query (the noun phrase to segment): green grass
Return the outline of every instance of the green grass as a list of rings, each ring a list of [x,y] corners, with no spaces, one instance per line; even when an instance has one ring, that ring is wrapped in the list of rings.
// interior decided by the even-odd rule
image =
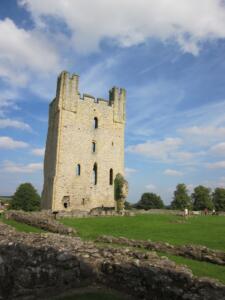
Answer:
[[[213,216],[201,216],[191,217],[184,223],[177,223],[184,220],[182,217],[170,215],[139,215],[134,217],[114,217],[84,218],[80,219],[72,218],[66,218],[61,220],[62,223],[68,226],[75,227],[78,231],[80,236],[85,239],[95,239],[100,235],[122,236],[135,239],[150,239],[153,241],[164,241],[176,245],[191,244],[204,245],[210,248],[217,249],[225,251],[225,217]],[[217,279],[225,284],[225,267],[205,262],[201,262],[194,260],[172,255],[164,254],[174,261],[178,264],[183,264],[192,270],[193,274],[200,277],[209,277]]]
[[[18,231],[22,232],[31,233],[31,232],[35,233],[39,233],[44,232],[43,230],[26,224],[18,222],[14,220],[8,220],[6,219],[2,216],[0,216],[0,221],[4,222],[4,223],[13,227]]]
[[[161,255],[166,256],[171,260],[178,264],[185,265],[190,269],[191,269],[194,275],[200,277],[208,277],[216,279],[225,284],[225,267],[223,266],[218,265],[210,263],[198,261],[182,257],[168,254],[163,254]]]
[[[106,217],[80,218],[82,219],[74,218],[65,218],[60,221],[67,226],[75,227],[78,231],[81,237],[85,239],[94,239],[101,235],[105,235],[122,236],[137,239],[150,239],[153,241],[165,241],[175,245],[190,244],[194,244],[203,245],[215,249],[225,250],[225,217],[221,216],[201,216],[191,217],[184,223],[176,223],[184,219],[182,217],[170,215],[140,215],[132,217]]]

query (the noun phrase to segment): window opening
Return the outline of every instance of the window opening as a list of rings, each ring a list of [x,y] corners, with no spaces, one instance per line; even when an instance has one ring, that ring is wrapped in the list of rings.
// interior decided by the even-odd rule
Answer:
[[[93,184],[96,185],[97,185],[97,165],[95,162],[93,169]]]
[[[109,184],[112,185],[113,185],[113,169],[110,169],[109,176]]]

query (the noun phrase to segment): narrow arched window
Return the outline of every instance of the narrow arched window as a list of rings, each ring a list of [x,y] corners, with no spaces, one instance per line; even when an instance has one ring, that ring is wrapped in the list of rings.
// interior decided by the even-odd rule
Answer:
[[[94,142],[92,142],[92,152],[95,153],[96,151],[96,143]]]
[[[97,129],[98,127],[98,118],[96,117],[95,116],[93,125],[94,129]]]
[[[112,185],[113,185],[113,169],[110,169],[109,174],[109,184]]]
[[[95,162],[93,169],[93,184],[96,185],[97,185],[97,165]]]
[[[76,171],[76,175],[79,176],[81,175],[81,168],[80,164],[77,164]]]

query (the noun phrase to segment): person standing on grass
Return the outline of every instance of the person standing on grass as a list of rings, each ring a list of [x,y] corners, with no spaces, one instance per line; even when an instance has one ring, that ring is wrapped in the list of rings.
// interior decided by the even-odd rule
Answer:
[[[186,207],[184,210],[184,217],[187,218],[188,216],[188,209]]]

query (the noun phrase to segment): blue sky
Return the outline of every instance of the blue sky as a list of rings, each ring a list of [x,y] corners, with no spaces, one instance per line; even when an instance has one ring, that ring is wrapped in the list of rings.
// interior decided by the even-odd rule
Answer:
[[[206,185],[212,188],[225,185],[225,5],[223,0],[96,0],[86,0],[1,0],[0,7],[0,195],[11,195],[19,184],[26,181],[32,182],[41,193],[43,183],[42,168],[48,118],[48,105],[54,96],[57,76],[63,69],[80,75],[80,93],[90,93],[97,97],[108,98],[108,90],[115,85],[127,89],[127,115],[126,138],[126,175],[130,185],[129,200],[133,202],[137,201],[142,193],[148,191],[160,194],[165,202],[169,203],[176,185],[181,182],[186,183],[190,191],[198,184]]]

